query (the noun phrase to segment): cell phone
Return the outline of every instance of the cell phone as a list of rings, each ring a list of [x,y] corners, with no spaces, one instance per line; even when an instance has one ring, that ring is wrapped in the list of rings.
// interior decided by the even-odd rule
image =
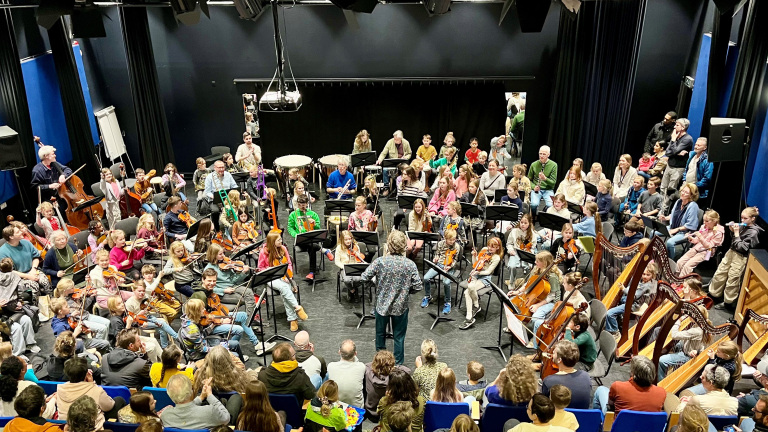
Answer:
[[[733,425],[727,425],[729,426],[725,426],[723,429],[724,432],[735,432],[735,429]]]

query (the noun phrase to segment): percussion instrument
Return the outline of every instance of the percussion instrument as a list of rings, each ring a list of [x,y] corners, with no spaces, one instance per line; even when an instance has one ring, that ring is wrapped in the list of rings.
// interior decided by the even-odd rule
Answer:
[[[337,225],[342,230],[346,229],[348,222],[348,216],[341,216],[335,215],[333,216],[326,216],[326,222],[328,231],[335,231]]]
[[[157,193],[163,192],[162,181],[162,177],[157,176],[150,178],[150,182],[156,194]]]
[[[278,177],[278,185],[282,188],[284,193],[293,193],[287,190],[288,178],[289,180],[288,171],[292,168],[297,168],[302,177],[307,178],[307,170],[312,167],[312,160],[310,157],[302,155],[287,155],[275,159],[273,164],[275,169],[276,176]]]
[[[325,176],[326,180],[337,168],[337,165],[340,159],[347,155],[337,154],[330,155],[324,156],[318,159],[318,167]]]

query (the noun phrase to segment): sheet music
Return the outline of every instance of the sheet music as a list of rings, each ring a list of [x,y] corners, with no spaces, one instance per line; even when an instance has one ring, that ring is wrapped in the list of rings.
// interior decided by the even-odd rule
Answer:
[[[523,327],[524,324],[513,314],[507,314],[508,322],[508,327],[512,332],[513,335],[524,345],[528,345],[528,332]]]

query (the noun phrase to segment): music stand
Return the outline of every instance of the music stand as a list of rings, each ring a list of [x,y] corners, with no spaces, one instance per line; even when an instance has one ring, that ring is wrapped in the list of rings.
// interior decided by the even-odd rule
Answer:
[[[520,209],[517,205],[511,204],[513,205],[495,205],[487,206],[485,218],[486,221],[490,220],[494,222],[494,226],[497,221],[517,222]],[[487,237],[488,233],[487,230],[484,236],[484,240],[487,244]],[[503,240],[504,233],[500,233]],[[502,276],[503,274],[503,267],[502,269]]]
[[[567,207],[570,212],[576,214],[580,217],[584,215],[581,205],[568,201],[567,202]]]
[[[205,217],[198,220],[193,224],[189,227],[186,239],[190,239],[197,235],[198,230],[200,224],[202,220],[209,219],[209,217]]]
[[[428,261],[425,257],[427,243],[431,245],[431,242],[436,241],[440,241],[441,237],[440,233],[425,232],[411,231],[407,231],[406,234],[409,240],[421,240],[424,242],[424,246],[422,248],[422,274],[425,270],[425,262]]]
[[[565,223],[570,223],[570,220],[560,216],[543,212],[545,213],[539,213],[538,217],[540,226],[546,228],[550,230],[550,245],[553,241],[554,237],[554,231],[560,231]]]
[[[584,186],[586,195],[590,195],[591,196],[596,197],[598,192],[597,187],[589,182],[583,181]]]
[[[233,260],[239,257],[243,256],[250,261],[254,259],[249,253],[253,251],[260,247],[265,241],[265,239],[261,239],[245,247],[230,257]]]
[[[502,197],[506,195],[506,189],[496,189],[498,190],[494,190],[494,202],[499,203],[501,202]]]
[[[516,310],[505,292],[492,282],[489,283],[492,290],[497,296],[501,304],[501,308],[499,316],[499,323],[497,340],[497,344],[492,346],[483,346],[480,348],[499,352],[506,364],[507,357],[502,349],[507,345],[502,343],[503,316],[505,312],[504,306],[509,307],[512,311]],[[526,338],[517,332],[523,329],[517,329],[518,331],[513,331],[513,335],[522,341]],[[514,343],[511,342],[509,355],[513,355],[513,349]],[[523,342],[524,344],[528,342]]]
[[[252,286],[266,285],[285,276],[288,268],[288,263],[266,269],[260,272],[256,273],[252,276]],[[277,334],[277,323],[274,300],[275,287],[271,287],[273,325],[274,325],[275,334],[269,338],[268,338],[266,342],[270,342],[275,339],[289,341],[293,339]],[[260,302],[261,300],[263,297],[260,297]]]
[[[394,158],[392,159],[385,159],[381,162],[382,170],[382,179],[383,177],[383,169],[396,169],[399,164],[403,163],[407,163],[409,161],[406,159],[402,159]],[[392,188],[392,184],[395,180],[397,176],[390,176],[388,188],[391,192]],[[388,199],[391,198],[391,194],[390,197],[387,197]]]
[[[214,191],[213,194],[213,204],[220,205],[224,205],[222,198],[218,191]],[[233,190],[235,190],[239,191],[239,189],[237,188],[233,188],[231,189],[227,189],[226,192],[227,197],[229,193],[229,192]]]
[[[352,277],[361,276],[364,271],[368,268],[370,264],[366,263],[356,263],[352,264],[344,264],[344,275]],[[371,314],[366,314],[365,309],[365,295],[366,287],[364,286],[360,288],[362,298],[361,296],[362,313],[356,311],[355,313],[360,319],[356,328],[359,329],[364,322],[368,319],[374,319],[375,317]],[[362,283],[367,284],[366,281]]]
[[[300,247],[305,250],[315,253],[311,251],[311,244],[318,243],[322,244],[327,239],[328,233],[328,229],[321,229],[319,230],[314,230],[299,234],[295,237],[294,252],[294,262],[296,262],[295,251],[295,247]],[[326,280],[322,279],[318,280],[313,278],[311,282],[312,286],[312,291],[313,293],[317,282],[325,282]],[[298,299],[300,303],[300,296],[298,296]],[[321,252],[321,261],[323,256]]]
[[[398,197],[398,208],[404,209],[408,209],[412,210],[414,203],[418,198],[424,200],[424,198],[416,195],[403,195]]]
[[[480,209],[478,205],[469,203],[460,202],[462,214],[460,215],[465,216],[477,218],[481,217],[480,216]]]
[[[668,230],[668,226],[660,221],[646,216],[641,216],[645,226],[652,229],[652,234],[651,239],[654,235],[658,235],[662,237],[670,237],[671,235]]]
[[[429,267],[437,272],[436,280],[437,278],[437,299],[436,303],[437,311],[436,313],[427,313],[435,319],[429,330],[433,330],[438,323],[442,321],[455,321],[454,319],[446,316],[441,316],[442,311],[441,292],[443,289],[443,277],[447,278],[458,285],[458,280],[450,274],[431,261],[425,260],[426,263]],[[451,302],[450,298],[444,300]]]
[[[375,165],[377,160],[376,153],[377,152],[372,151],[366,152],[354,154],[350,154],[350,166],[354,168],[371,165]]]
[[[380,256],[380,252],[378,232],[376,231],[351,231],[353,237],[357,242],[365,244],[368,250],[368,246],[376,246],[376,252],[377,256]]]
[[[254,322],[258,321],[259,329],[258,333],[260,340],[264,341],[264,324],[261,317],[261,306],[263,301],[264,301],[267,289],[265,287],[258,297],[258,300],[253,312],[246,323],[246,326],[252,328]],[[262,350],[262,358],[263,364],[266,364],[266,350]]]

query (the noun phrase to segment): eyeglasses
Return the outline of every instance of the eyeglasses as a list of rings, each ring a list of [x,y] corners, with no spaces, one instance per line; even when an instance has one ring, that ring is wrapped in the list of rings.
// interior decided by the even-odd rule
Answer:
[[[764,411],[757,410],[756,407],[753,407],[752,410],[755,413],[766,414],[766,412]]]

